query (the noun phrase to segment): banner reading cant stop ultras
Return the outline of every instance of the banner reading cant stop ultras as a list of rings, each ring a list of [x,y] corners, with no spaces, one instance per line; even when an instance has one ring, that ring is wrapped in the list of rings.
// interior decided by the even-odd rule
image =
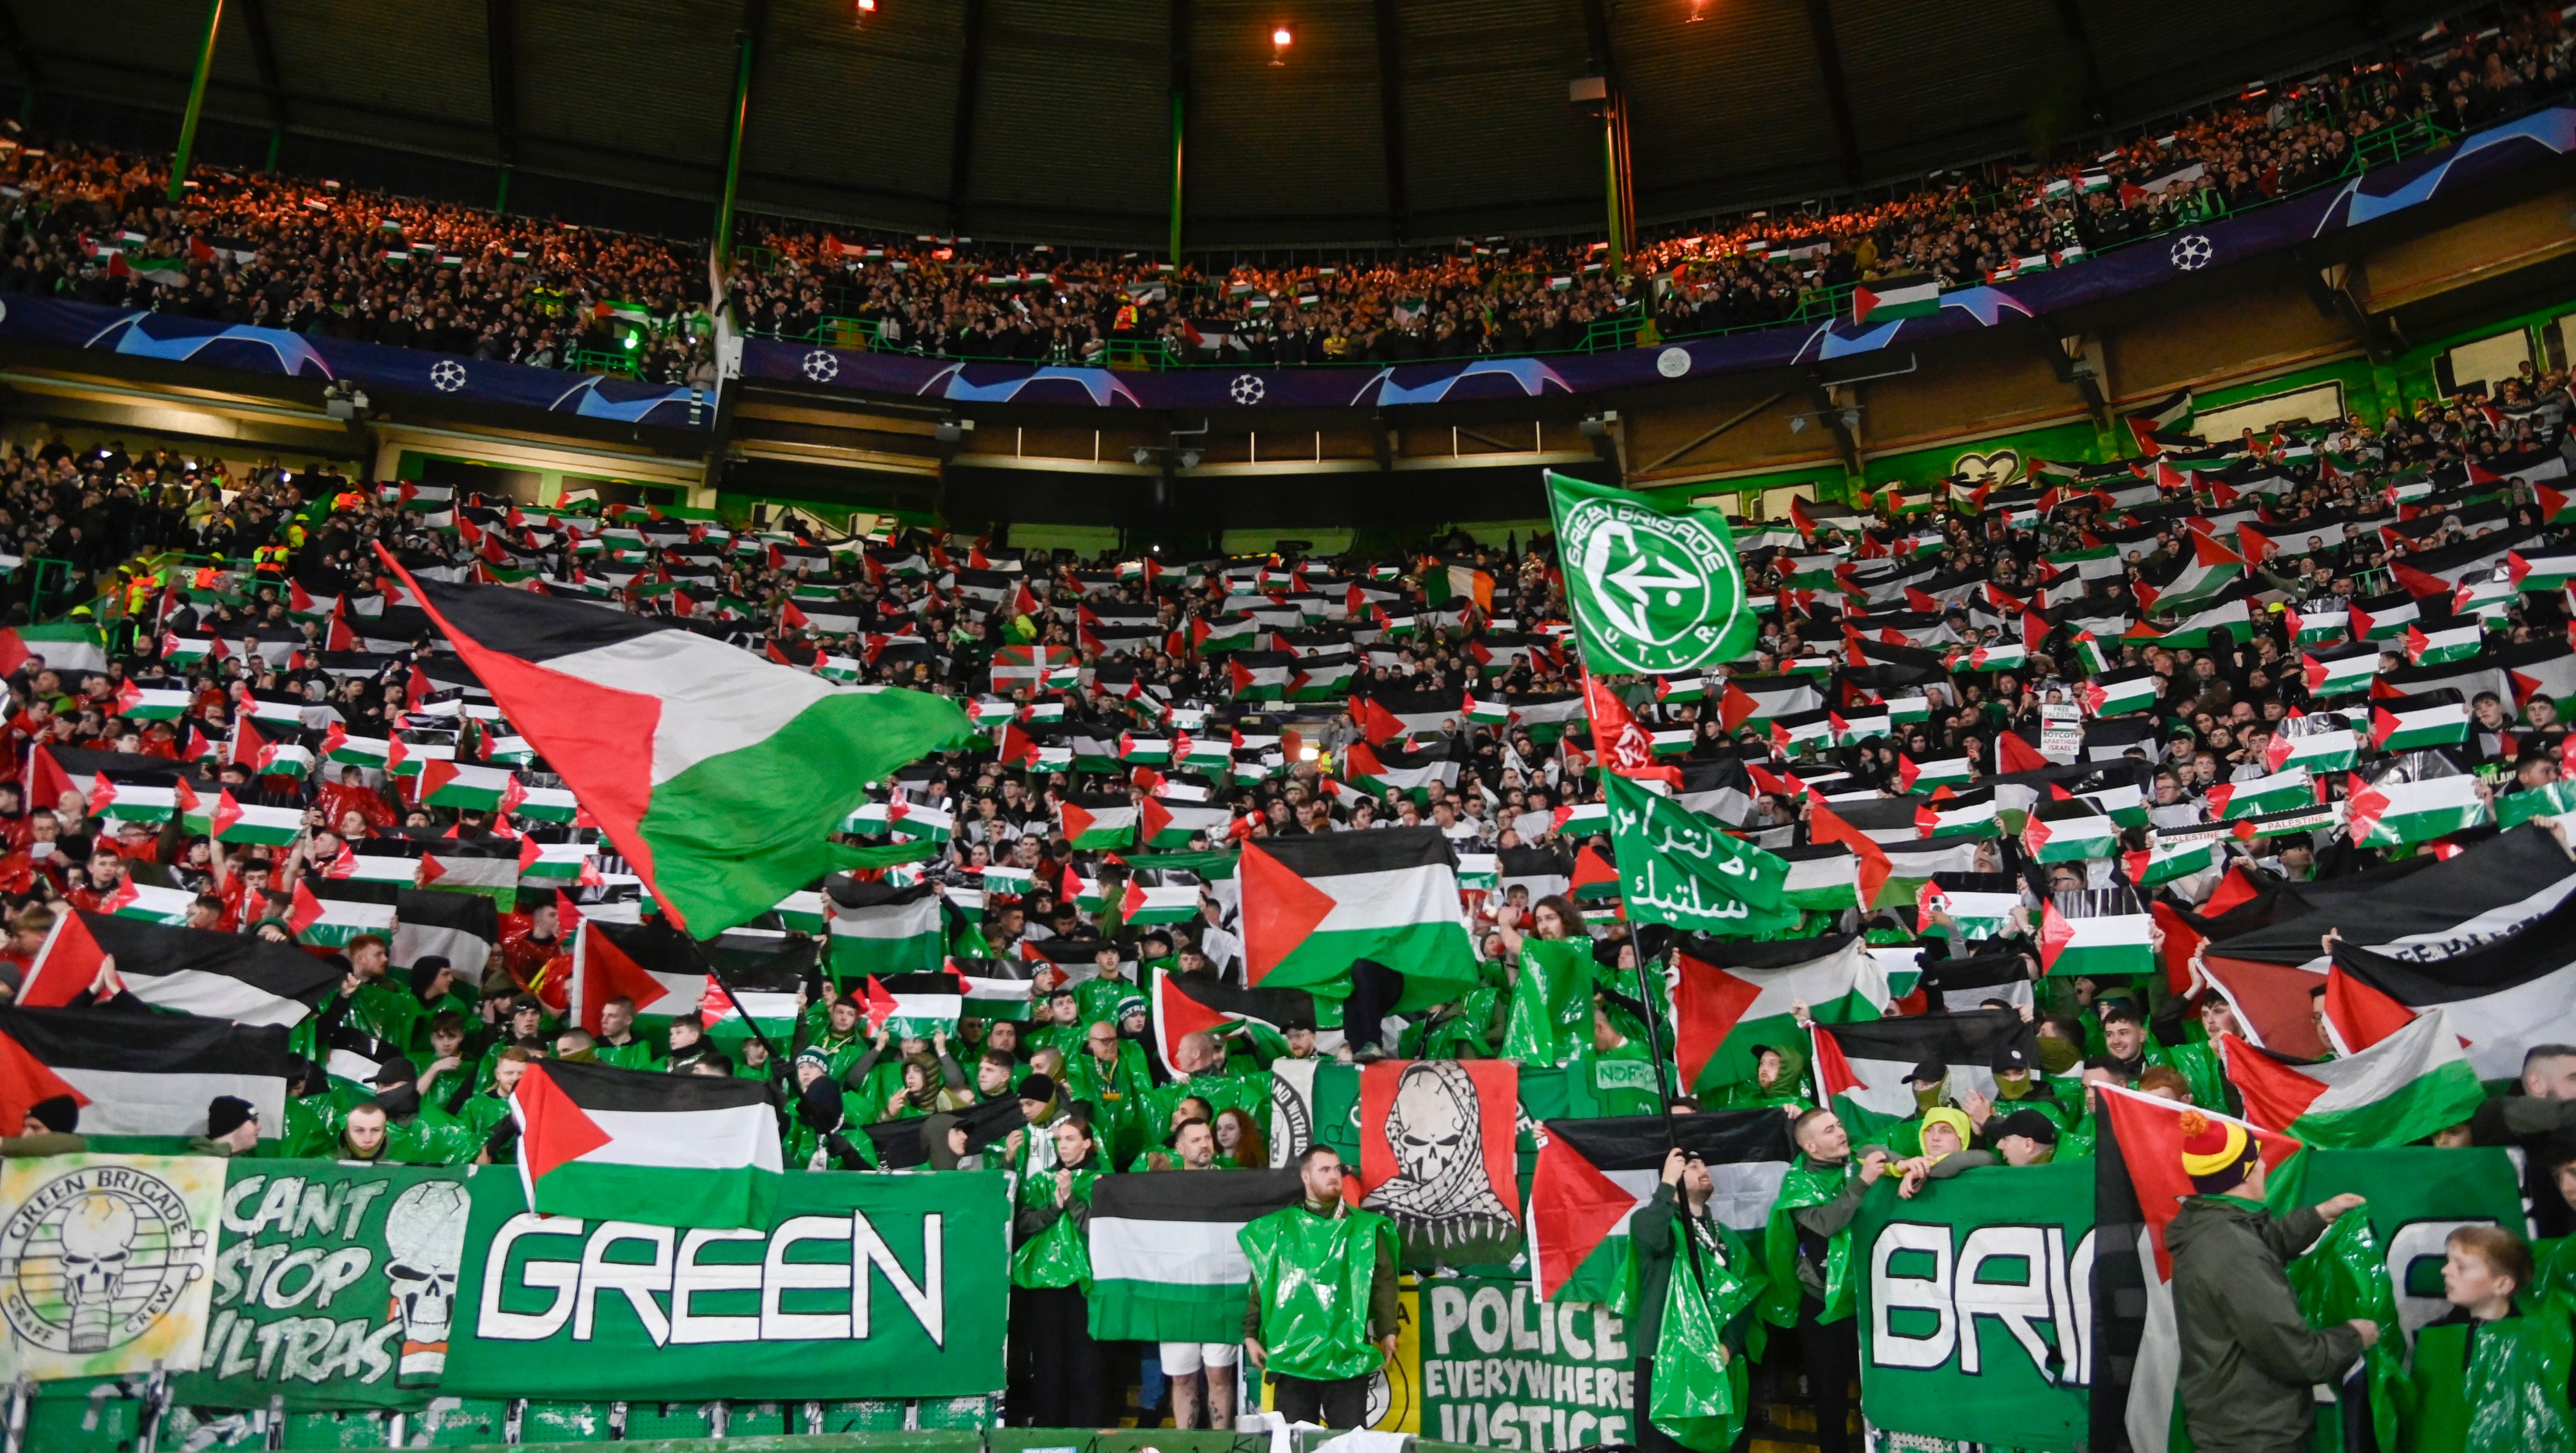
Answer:
[[[1421,1290],[1423,1325],[1421,1337],[1422,1434],[1442,1441],[1505,1449],[1550,1450],[1629,1442],[1636,1353],[1628,1344],[1628,1321],[1598,1303],[1540,1303],[1527,1281],[1467,1278],[1426,1281]]]

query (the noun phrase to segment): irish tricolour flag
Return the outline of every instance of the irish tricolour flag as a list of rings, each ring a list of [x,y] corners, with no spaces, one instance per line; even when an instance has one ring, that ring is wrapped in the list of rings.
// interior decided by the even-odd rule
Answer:
[[[384,561],[400,575],[521,735],[557,771],[674,922],[702,937],[747,921],[823,875],[830,864],[829,836],[874,783],[930,751],[972,742],[972,730],[959,706],[927,693],[842,687],[673,624],[597,605],[510,589],[413,580],[387,555]]]
[[[782,1174],[779,1138],[762,1081],[668,1075],[556,1060],[532,1063],[511,1097],[511,1110],[521,1129],[519,1168],[530,1209],[542,1214],[679,1226],[768,1228]]]
[[[2327,1148],[2377,1148],[2403,1145],[2469,1119],[2485,1098],[2480,1080],[2444,1010],[2437,1006],[2418,1015],[2395,1034],[2353,1055],[2310,1065],[2274,1056],[2231,1035],[2222,1040],[2227,1075],[2243,1097],[2246,1118],[2256,1126],[2288,1132],[2309,1144]]]

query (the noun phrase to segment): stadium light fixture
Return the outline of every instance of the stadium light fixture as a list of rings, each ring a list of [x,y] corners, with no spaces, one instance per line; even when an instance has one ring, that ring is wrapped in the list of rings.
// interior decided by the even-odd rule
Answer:
[[[1285,25],[1276,26],[1270,36],[1274,54],[1269,64],[1274,67],[1284,66],[1286,54],[1294,41],[1293,32]]]
[[[1698,23],[1705,19],[1707,10],[1710,0],[1690,0],[1690,14],[1686,23]]]

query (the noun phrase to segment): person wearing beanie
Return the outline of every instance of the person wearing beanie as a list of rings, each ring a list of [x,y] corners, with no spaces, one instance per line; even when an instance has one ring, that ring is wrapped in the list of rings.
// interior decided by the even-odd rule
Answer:
[[[2378,1326],[2364,1318],[2320,1329],[2309,1327],[2285,1274],[2285,1264],[2312,1245],[2336,1217],[2364,1202],[2352,1192],[2276,1215],[2264,1207],[2265,1171],[2257,1138],[2240,1122],[2188,1108],[2178,1118],[2181,1168],[2194,1187],[2165,1232],[2172,1268],[2172,1296],[2180,1344],[2177,1391],[2187,1431],[2199,1453],[2271,1453],[2308,1446],[2315,1418],[2314,1384],[2333,1384],[2379,1336]]]
[[[2021,1167],[2053,1163],[2060,1132],[2057,1123],[2039,1110],[2026,1108],[1989,1119],[1984,1134],[1992,1148],[1965,1148],[1938,1157],[1928,1154],[1890,1167],[1902,1173],[1898,1195],[1911,1200],[1927,1182],[1951,1179],[1969,1170],[1992,1166]],[[1947,1140],[1927,1126],[1927,1143]],[[1962,1112],[1934,1111],[1932,1117],[1958,1116]]]
[[[27,1107],[20,1131],[17,1135],[0,1140],[0,1157],[15,1158],[81,1153],[88,1149],[86,1138],[78,1133],[79,1104],[72,1096],[65,1095],[47,1098]]]
[[[209,1102],[205,1133],[191,1138],[188,1154],[224,1157],[246,1156],[255,1152],[260,1128],[255,1107],[245,1100],[234,1096],[216,1096]]]

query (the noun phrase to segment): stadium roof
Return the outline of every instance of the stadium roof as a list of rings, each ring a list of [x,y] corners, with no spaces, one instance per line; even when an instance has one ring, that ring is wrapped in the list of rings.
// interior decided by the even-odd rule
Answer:
[[[2351,53],[2435,7],[2392,0],[1724,0],[1038,0],[883,0],[862,20],[852,0],[423,0],[360,7],[328,0],[234,0],[226,6],[207,115],[255,126],[694,198],[714,196],[721,178],[738,34],[750,24],[761,37],[745,144],[744,209],[994,238],[1156,245],[1166,232],[1172,87],[1187,89],[1187,246],[1441,240],[1462,233],[1600,230],[1604,172],[1601,122],[1567,97],[1570,80],[1607,70],[1630,107],[1637,216],[1653,222],[1886,182],[2110,125],[2147,120],[2247,82]],[[203,0],[0,7],[0,64],[45,90],[173,111],[183,102],[207,10]],[[1284,23],[1296,36],[1283,65],[1271,65],[1270,30]]]

